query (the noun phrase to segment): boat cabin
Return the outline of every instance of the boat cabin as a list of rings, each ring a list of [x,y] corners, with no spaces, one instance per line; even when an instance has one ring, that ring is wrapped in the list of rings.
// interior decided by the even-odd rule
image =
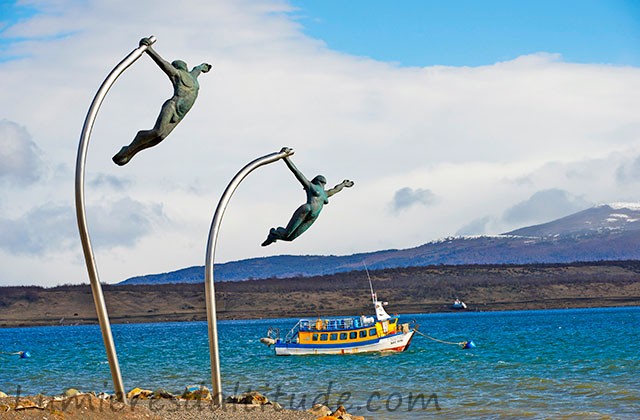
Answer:
[[[302,344],[314,344],[318,345],[335,344],[355,343],[373,340],[374,339],[396,333],[398,329],[398,318],[392,318],[381,322],[377,322],[371,317],[363,317],[357,318],[319,319],[314,321],[306,319],[301,319],[298,323],[287,335],[284,342],[292,342]]]

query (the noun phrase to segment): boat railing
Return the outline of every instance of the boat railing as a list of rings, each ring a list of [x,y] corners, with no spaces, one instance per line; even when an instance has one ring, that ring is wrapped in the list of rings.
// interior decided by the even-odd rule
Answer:
[[[371,317],[363,317],[356,318],[348,318],[326,319],[318,319],[314,321],[307,319],[301,319],[292,329],[291,334],[298,331],[335,331],[365,328],[375,324],[375,319]]]
[[[291,342],[301,329],[303,330],[305,329],[301,326],[306,322],[308,322],[308,320],[299,320],[291,329],[287,334],[284,341],[288,343]]]
[[[357,324],[353,318],[345,318],[341,319],[332,319],[326,321],[326,325],[324,329],[329,330],[343,330],[357,328]]]
[[[272,339],[277,340],[280,338],[280,329],[278,328],[269,327],[267,333],[267,337]]]

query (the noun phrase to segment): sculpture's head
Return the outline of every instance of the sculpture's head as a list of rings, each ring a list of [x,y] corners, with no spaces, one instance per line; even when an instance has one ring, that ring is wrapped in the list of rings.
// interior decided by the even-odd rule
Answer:
[[[312,179],[311,183],[318,185],[326,185],[327,182],[325,177],[321,175],[318,175]]]
[[[187,64],[183,61],[181,60],[175,60],[170,64],[177,69],[182,70],[188,70]]]

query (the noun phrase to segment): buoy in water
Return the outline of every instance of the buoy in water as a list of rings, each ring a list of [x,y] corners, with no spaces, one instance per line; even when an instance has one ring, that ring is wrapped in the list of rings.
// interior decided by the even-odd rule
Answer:
[[[464,342],[462,348],[465,349],[471,349],[476,347],[475,343],[471,340]]]

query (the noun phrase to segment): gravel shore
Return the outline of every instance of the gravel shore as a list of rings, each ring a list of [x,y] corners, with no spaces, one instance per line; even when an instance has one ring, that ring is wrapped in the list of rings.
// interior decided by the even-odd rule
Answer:
[[[330,419],[347,420],[365,420],[362,416],[351,416],[342,405],[333,410],[319,403],[306,411],[284,409],[279,403],[270,401],[259,392],[251,391],[227,397],[220,406],[216,405],[208,388],[194,385],[185,388],[181,396],[174,395],[162,389],[154,391],[136,388],[126,394],[127,404],[120,402],[111,394],[103,393],[97,394],[93,392],[84,393],[70,387],[61,396],[9,396],[0,391],[0,419],[17,419],[104,420],[126,419],[133,420],[149,419],[154,420],[193,420],[208,419],[247,420],[314,420],[331,415]]]
[[[254,420],[314,420],[318,417],[306,411],[299,411],[287,410],[268,405],[254,405],[228,404],[223,408],[215,408],[210,405],[204,405],[199,408],[195,408],[195,403],[188,406],[182,406],[177,408],[175,405],[165,407],[155,413],[160,418],[168,420],[207,419]]]
[[[110,400],[101,399],[91,394],[83,394],[75,397],[62,399],[44,396],[28,396],[0,398],[0,418],[11,420],[38,419],[83,420],[87,419],[98,420],[114,420],[118,419],[135,420],[187,420],[214,419],[239,420],[313,420],[319,417],[307,411],[284,410],[276,405],[225,404],[221,407],[214,407],[209,400],[194,401],[184,400],[156,399],[132,401],[129,406]]]

